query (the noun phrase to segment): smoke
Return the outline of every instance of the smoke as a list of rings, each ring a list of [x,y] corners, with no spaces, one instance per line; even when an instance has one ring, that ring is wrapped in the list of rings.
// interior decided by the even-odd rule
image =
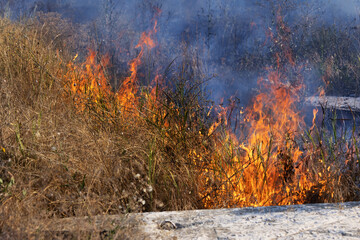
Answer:
[[[132,30],[139,33],[148,29],[152,26],[152,19],[157,8],[161,9],[163,14],[159,17],[157,39],[161,50],[166,58],[163,62],[172,60],[182,54],[181,46],[196,50],[196,58],[201,60],[206,76],[214,76],[209,84],[209,89],[213,91],[213,96],[223,96],[228,97],[236,93],[245,104],[256,87],[257,78],[262,75],[265,68],[274,63],[274,52],[278,46],[272,42],[271,34],[276,34],[276,15],[279,9],[287,26],[291,29],[291,47],[294,51],[295,57],[301,63],[306,63],[312,46],[318,30],[325,26],[335,26],[339,30],[351,27],[355,28],[359,23],[360,0],[314,0],[308,1],[294,0],[290,1],[282,0],[260,0],[256,1],[236,0],[223,1],[219,0],[136,0],[132,1],[118,0],[38,0],[26,2],[21,10],[13,4],[14,11],[31,13],[35,11],[57,12],[77,23],[84,23],[97,22],[99,31],[103,30],[104,39],[111,42],[115,45],[121,32]],[[317,80],[307,79],[307,82],[321,82],[319,78],[322,72],[310,63],[305,69],[312,69],[304,73],[307,77],[319,79]],[[136,34],[132,35],[128,34],[130,41],[136,42]],[[125,47],[131,48],[130,44]]]
[[[334,2],[335,8],[336,10],[340,10],[341,11],[346,15],[354,17],[358,17],[359,16],[360,8],[360,1],[358,0],[335,0]]]

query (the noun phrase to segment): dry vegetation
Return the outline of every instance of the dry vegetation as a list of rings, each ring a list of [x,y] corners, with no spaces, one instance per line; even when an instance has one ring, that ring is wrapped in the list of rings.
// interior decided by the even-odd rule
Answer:
[[[47,218],[123,213],[137,211],[192,209],[202,206],[197,202],[196,186],[191,168],[179,159],[182,150],[176,150],[176,143],[170,142],[164,147],[161,132],[145,125],[145,121],[134,123],[132,119],[118,119],[112,122],[101,122],[96,118],[91,117],[94,112],[89,111],[80,115],[66,91],[62,74],[66,69],[66,63],[72,58],[65,49],[60,53],[59,47],[69,46],[73,39],[73,33],[71,28],[60,34],[51,25],[65,26],[69,24],[51,16],[52,21],[44,21],[30,20],[23,23],[15,23],[3,18],[0,23],[1,73],[1,116],[0,140],[1,148],[1,228],[2,234],[15,233],[31,233],[37,229],[26,229],[27,221],[34,219],[43,219],[45,224]]]
[[[201,85],[191,67],[192,61],[185,58],[177,72],[165,76],[172,85],[162,88],[155,86],[156,98],[151,98],[150,90],[143,87],[135,113],[125,115],[125,111],[113,111],[114,101],[111,97],[94,101],[83,98],[85,108],[80,111],[67,79],[69,67],[77,48],[85,46],[86,32],[73,30],[78,28],[54,15],[40,15],[39,17],[21,22],[12,22],[7,19],[0,19],[0,183],[0,233],[4,238],[27,237],[37,233],[37,229],[26,227],[35,219],[46,225],[47,219],[104,214],[118,214],[130,212],[193,209],[205,207],[203,199],[212,195],[213,207],[236,206],[230,194],[234,176],[241,178],[244,167],[229,178],[225,177],[234,162],[234,155],[243,158],[245,153],[238,148],[229,133],[231,127],[225,124],[226,119],[230,119],[231,111],[227,112],[214,133],[210,132],[209,105],[204,98]],[[316,127],[301,135],[303,139],[296,139],[302,146],[306,161],[314,176],[320,176],[319,185],[313,185],[304,202],[333,202],[359,199],[359,145],[355,130],[350,140],[340,137],[330,137],[324,127]],[[290,156],[285,154],[293,150],[291,143],[279,156],[285,161]],[[206,176],[206,184],[198,179]],[[228,196],[222,194],[225,185]],[[294,169],[286,169],[283,165],[283,173]]]

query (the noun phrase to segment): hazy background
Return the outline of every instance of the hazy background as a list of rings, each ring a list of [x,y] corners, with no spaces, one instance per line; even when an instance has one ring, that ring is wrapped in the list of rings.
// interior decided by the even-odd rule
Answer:
[[[359,38],[360,28],[359,22],[360,0],[324,0],[302,1],[298,0],[260,1],[230,0],[226,1],[216,0],[136,0],[132,1],[116,0],[40,0],[34,1],[16,0],[2,0],[0,4],[1,13],[15,19],[27,16],[35,16],[39,12],[57,12],[75,24],[85,25],[94,41],[93,47],[102,54],[109,53],[112,57],[112,83],[115,88],[126,71],[128,61],[137,55],[138,49],[134,48],[141,33],[151,28],[153,24],[152,20],[157,10],[161,9],[162,13],[158,18],[157,48],[152,51],[152,70],[162,73],[171,61],[180,57],[187,56],[192,63],[193,70],[199,75],[209,80],[207,89],[211,92],[211,98],[217,102],[222,97],[237,96],[244,105],[256,91],[257,79],[261,76],[266,76],[265,69],[272,66],[276,68],[275,54],[281,51],[284,44],[289,45],[298,68],[296,75],[301,74],[306,84],[305,95],[313,95],[322,87],[331,95],[360,96],[359,72]],[[278,36],[280,30],[277,15],[281,15],[285,24],[291,31],[282,33],[286,42],[275,42],[270,36]]]

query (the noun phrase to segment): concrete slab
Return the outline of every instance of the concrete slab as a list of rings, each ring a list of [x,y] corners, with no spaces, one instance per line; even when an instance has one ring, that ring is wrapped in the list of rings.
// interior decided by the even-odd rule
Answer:
[[[67,233],[80,232],[88,234],[93,239],[102,239],[107,237],[111,239],[360,239],[360,201],[336,204],[318,204],[248,208],[221,209],[211,210],[199,210],[171,212],[136,213],[124,215],[101,216],[78,218],[61,219],[51,222],[46,226],[39,227],[37,232],[58,232]]]
[[[340,110],[350,111],[351,107],[351,111],[355,111],[359,112],[360,110],[360,98],[348,97],[325,96],[320,96],[322,97],[316,96],[312,96],[314,97],[306,97],[305,102],[309,105],[316,107],[318,107],[322,106],[326,108],[332,108]]]

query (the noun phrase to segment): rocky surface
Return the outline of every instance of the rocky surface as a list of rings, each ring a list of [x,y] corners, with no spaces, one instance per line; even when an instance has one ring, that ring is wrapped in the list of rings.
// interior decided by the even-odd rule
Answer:
[[[37,232],[48,233],[58,232],[63,236],[78,233],[93,239],[360,239],[360,202],[351,202],[338,204],[318,204],[248,208],[243,208],[208,210],[201,210],[170,212],[143,213],[123,215],[99,216],[88,218],[80,218],[62,219],[51,222],[45,226],[38,226]]]

